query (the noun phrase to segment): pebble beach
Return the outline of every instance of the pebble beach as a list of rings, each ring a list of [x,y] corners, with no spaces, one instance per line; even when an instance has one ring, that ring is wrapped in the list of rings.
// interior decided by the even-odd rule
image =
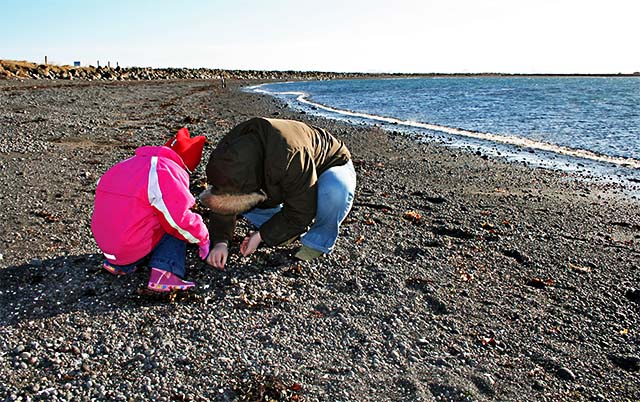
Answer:
[[[640,203],[636,188],[579,179],[569,173],[536,168],[438,144],[418,143],[407,136],[373,127],[330,120],[293,110],[270,96],[244,92],[241,88],[263,82],[259,77],[227,77],[224,86],[219,79],[71,80],[26,78],[0,80],[0,396],[3,401],[499,401],[640,401]],[[187,279],[198,283],[190,292],[161,296],[144,291],[150,271],[146,266],[125,277],[113,277],[101,269],[102,258],[89,230],[96,181],[113,164],[132,155],[138,146],[163,144],[178,128],[186,127],[195,135],[207,135],[204,161],[220,138],[233,126],[254,116],[296,119],[328,129],[350,147],[358,178],[355,205],[343,225],[334,253],[306,263],[292,257],[300,244],[261,249],[246,259],[238,253],[239,242],[251,228],[242,221],[225,270],[216,270],[198,259],[196,246],[188,249]],[[206,187],[204,162],[190,178],[194,196]]]

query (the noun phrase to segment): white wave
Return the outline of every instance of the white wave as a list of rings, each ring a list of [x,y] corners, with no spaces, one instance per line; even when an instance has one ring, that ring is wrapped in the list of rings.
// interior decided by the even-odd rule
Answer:
[[[248,88],[256,92],[272,95],[295,95],[298,102],[326,111],[342,115],[410,127],[425,129],[437,132],[495,142],[520,147],[551,152],[563,155],[595,161],[609,163],[629,168],[640,169],[640,160],[629,158],[610,156],[587,150],[572,148],[512,135],[504,135],[466,130],[458,128],[381,116],[335,108],[309,100],[307,93],[296,91],[272,92],[260,88],[263,84]]]

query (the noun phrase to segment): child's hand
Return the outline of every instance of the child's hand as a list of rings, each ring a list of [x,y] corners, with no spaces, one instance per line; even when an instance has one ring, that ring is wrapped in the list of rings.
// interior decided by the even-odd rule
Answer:
[[[206,261],[210,265],[221,270],[224,269],[228,255],[228,245],[224,242],[220,242],[215,245],[213,249],[209,254]]]
[[[246,256],[250,255],[255,252],[257,248],[262,241],[262,239],[259,231],[255,231],[257,232],[252,232],[249,236],[245,237],[240,247],[240,251],[242,255],[246,257]]]
[[[210,250],[210,245],[209,241],[206,241],[206,242],[200,245],[199,248],[199,255],[202,260],[206,260],[209,254]]]

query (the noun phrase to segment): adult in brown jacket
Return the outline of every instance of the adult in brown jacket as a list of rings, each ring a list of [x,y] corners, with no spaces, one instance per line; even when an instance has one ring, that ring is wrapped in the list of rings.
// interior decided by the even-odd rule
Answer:
[[[213,248],[207,259],[208,264],[223,269],[228,256],[228,245],[232,239],[238,213],[242,215],[259,229],[244,239],[239,249],[244,256],[252,254],[262,241],[269,246],[275,246],[300,237],[302,248],[295,254],[299,259],[308,260],[331,252],[338,236],[338,229],[352,206],[356,183],[356,177],[349,151],[342,142],[323,129],[292,120],[253,118],[238,125],[223,137],[211,155],[206,168],[209,188],[199,196],[204,204],[210,209],[209,232]]]

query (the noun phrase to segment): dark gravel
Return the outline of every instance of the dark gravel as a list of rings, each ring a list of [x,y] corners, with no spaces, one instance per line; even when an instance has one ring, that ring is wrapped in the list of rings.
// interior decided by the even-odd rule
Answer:
[[[640,203],[621,187],[578,181],[564,173],[531,168],[433,144],[417,144],[404,137],[366,126],[351,126],[292,111],[268,97],[238,91],[243,82],[231,81],[224,90],[218,81],[68,82],[55,81],[0,81],[0,378],[0,400],[319,401],[392,401],[557,400],[602,401],[640,400]],[[217,271],[197,259],[197,248],[189,248],[188,279],[198,282],[196,290],[166,298],[144,293],[149,270],[143,269],[128,277],[113,277],[99,269],[101,259],[89,228],[96,179],[114,163],[132,155],[137,146],[161,143],[181,125],[209,138],[204,158],[229,127],[256,115],[295,118],[326,127],[350,146],[358,174],[357,197],[333,255],[313,262],[297,262],[292,256],[298,245],[260,250],[250,258],[240,258],[235,244],[226,271]],[[204,187],[204,166],[191,177],[194,195]],[[243,223],[237,233],[239,240],[250,227]]]

